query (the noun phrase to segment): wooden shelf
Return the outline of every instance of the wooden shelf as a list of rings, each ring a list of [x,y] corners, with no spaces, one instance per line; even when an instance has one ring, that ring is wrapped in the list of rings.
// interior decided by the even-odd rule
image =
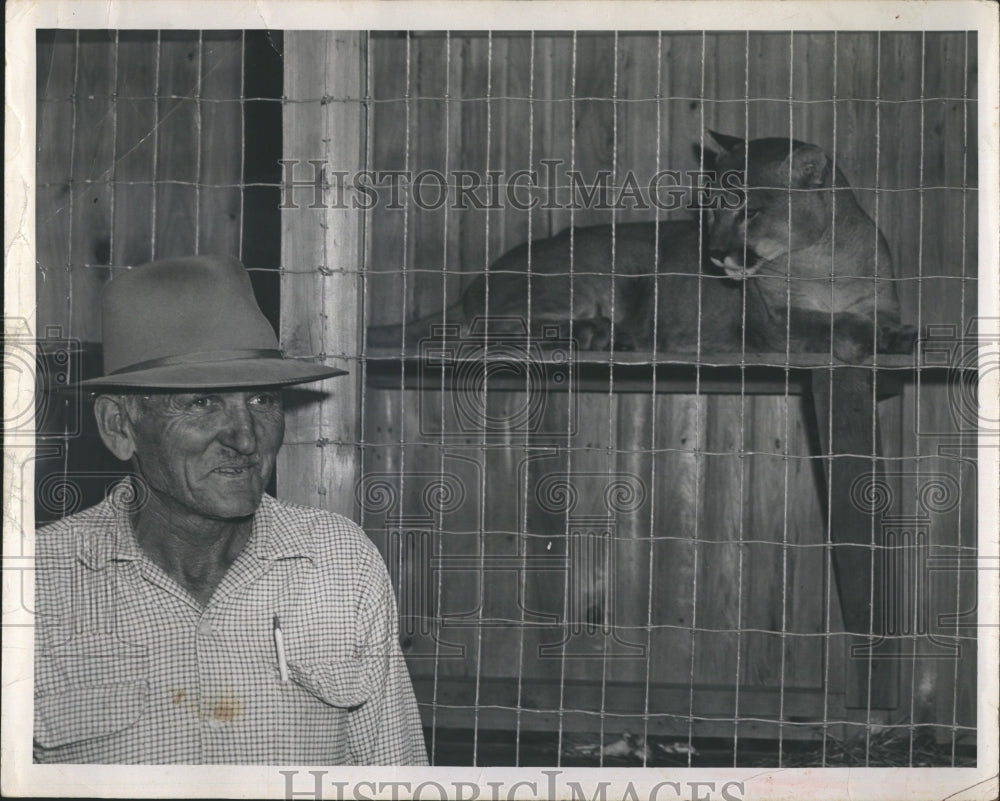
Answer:
[[[649,734],[664,736],[687,736],[690,726],[698,737],[732,737],[734,707],[732,687],[655,682],[648,685],[609,681],[603,687],[597,682],[568,679],[561,683],[536,677],[524,682],[522,696],[516,697],[517,681],[483,677],[479,682],[450,674],[447,682],[437,682],[420,672],[421,661],[413,661],[410,666],[417,698],[436,698],[434,713],[437,727],[468,727],[471,715],[478,715],[480,729],[506,730],[515,714],[522,730],[593,733],[603,728],[616,732],[636,726],[645,726]],[[781,719],[781,736],[786,739],[816,739],[816,727],[793,724],[814,719],[816,703],[843,703],[843,694],[820,688],[771,688],[740,686],[740,738],[777,738]],[[570,693],[577,708],[560,710],[560,696]],[[687,719],[692,703],[699,716],[694,722]]]
[[[469,386],[481,387],[481,370],[488,369],[488,389],[500,391],[523,391],[530,385],[534,390],[543,385],[548,391],[609,392],[651,392],[654,382],[658,393],[743,394],[801,395],[810,389],[812,372],[817,368],[846,369],[855,365],[822,363],[824,355],[795,353],[787,357],[782,353],[710,354],[697,361],[694,354],[582,351],[568,361],[563,353],[540,350],[529,360],[512,355],[500,345],[496,354],[455,355],[451,345],[442,342],[441,350],[425,349],[423,355],[386,348],[370,349],[364,357],[367,386],[384,389],[455,389],[459,377],[476,379]],[[914,380],[916,369],[913,355],[879,355],[877,364],[860,365],[875,371],[877,396],[883,398],[900,394],[904,383]],[[921,377],[944,377],[948,368],[923,366]]]

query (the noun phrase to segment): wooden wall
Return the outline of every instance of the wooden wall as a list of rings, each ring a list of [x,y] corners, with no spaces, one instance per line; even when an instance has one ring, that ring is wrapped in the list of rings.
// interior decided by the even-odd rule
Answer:
[[[428,636],[411,638],[410,654],[422,701],[454,705],[457,711],[433,710],[434,720],[474,720],[482,728],[533,727],[689,731],[689,713],[730,722],[695,721],[695,730],[732,736],[734,716],[778,717],[780,693],[785,721],[830,718],[859,719],[843,708],[844,643],[838,632],[838,605],[824,550],[824,503],[808,435],[810,419],[800,397],[622,393],[611,387],[575,396],[548,394],[539,434],[441,436],[460,427],[453,394],[411,388],[368,390],[364,399],[363,468],[368,490],[387,481],[389,497],[369,497],[358,512],[389,554],[394,516],[428,515],[425,491],[436,473],[452,473],[467,494],[456,510],[431,513],[435,554],[479,560],[480,571],[444,568],[423,610],[436,615],[463,612],[494,627],[453,626],[440,636],[462,649],[459,658]],[[890,243],[905,321],[918,325],[950,323],[960,332],[976,312],[976,40],[967,34],[693,33],[376,36],[369,41],[369,167],[386,170],[543,170],[542,159],[561,159],[560,184],[571,167],[591,176],[601,169],[651,176],[658,168],[697,169],[694,149],[705,128],[750,137],[793,135],[830,151]],[[398,323],[452,304],[474,275],[513,245],[575,225],[610,222],[609,212],[593,209],[422,210],[412,203],[370,211],[366,319],[369,324]],[[539,659],[537,647],[558,638],[560,627],[540,625],[517,606],[563,616],[569,611],[564,571],[490,573],[491,560],[561,555],[569,565],[572,518],[607,515],[599,486],[588,487],[573,513],[545,514],[517,471],[544,448],[558,449],[548,462],[533,462],[529,471],[637,478],[647,492],[639,508],[613,513],[614,574],[593,576],[588,601],[614,595],[614,624],[626,639],[647,649],[645,659],[605,659],[606,638],[589,639],[596,658]],[[939,472],[960,481],[960,500],[950,511],[931,515],[930,540],[936,547],[973,546],[975,535],[975,463],[937,454],[943,440],[926,432],[955,433],[945,385],[918,379],[880,407],[889,472],[898,487],[892,514],[917,514],[914,485]],[[897,709],[862,711],[860,720],[906,721],[974,725],[974,652],[965,641],[961,659],[904,661]],[[969,606],[974,588],[950,575],[935,591],[935,605]],[[490,390],[486,408],[499,419],[525,405],[525,393]],[[777,726],[741,721],[740,735],[777,736]],[[817,736],[817,727],[784,725],[782,737]],[[652,210],[617,210],[618,221],[653,219]]]
[[[318,505],[350,516],[359,459],[357,438],[360,371],[355,368],[359,348],[361,297],[359,278],[363,247],[363,220],[354,209],[314,204],[313,188],[306,185],[304,195],[292,192],[282,199],[281,220],[282,270],[280,343],[287,355],[309,358],[321,356],[328,365],[347,369],[347,374],[308,387],[304,391],[323,402],[286,404],[285,440],[276,465],[279,496],[296,504]],[[323,161],[326,170],[357,174],[363,157],[362,112],[359,102],[364,73],[360,35],[356,32],[304,31],[287,33],[283,96],[293,101],[283,105],[282,123],[285,159],[300,162]]]

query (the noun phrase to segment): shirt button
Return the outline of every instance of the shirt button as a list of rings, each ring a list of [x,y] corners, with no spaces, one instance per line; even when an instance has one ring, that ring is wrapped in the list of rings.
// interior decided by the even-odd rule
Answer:
[[[203,636],[209,636],[213,634],[214,630],[209,620],[207,619],[202,619],[198,625],[198,633]]]

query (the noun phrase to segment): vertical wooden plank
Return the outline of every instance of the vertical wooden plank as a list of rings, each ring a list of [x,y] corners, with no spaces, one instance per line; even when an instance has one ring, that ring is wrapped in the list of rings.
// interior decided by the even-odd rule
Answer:
[[[878,187],[887,190],[905,190],[880,192],[878,199],[878,225],[889,239],[897,277],[905,279],[897,283],[900,302],[914,323],[918,322],[918,314],[926,313],[926,309],[920,309],[920,284],[916,279],[919,271],[928,272],[926,263],[922,259],[922,232],[919,228],[922,195],[920,191],[922,154],[921,91],[921,33],[901,33],[881,36],[880,98],[887,101],[879,105],[881,151],[879,157]],[[911,135],[899,137],[897,131],[906,130]]]
[[[541,143],[537,137],[529,139],[532,133],[532,112],[537,110],[537,105],[529,101],[530,83],[530,70],[532,66],[532,43],[530,35],[507,38],[506,45],[508,49],[504,56],[505,77],[504,100],[497,101],[497,110],[504,133],[503,166],[506,182],[516,170],[532,169],[532,160],[538,158]],[[500,253],[528,240],[528,220],[531,212],[518,209],[507,202],[501,194],[504,206],[500,244]],[[526,191],[518,191],[518,197],[527,198]],[[532,231],[532,239],[538,236],[538,231]]]
[[[877,33],[839,32],[837,38],[837,70],[836,81],[838,100],[836,104],[836,156],[838,167],[844,172],[854,189],[855,198],[870,216],[874,213],[874,189],[877,179],[876,163],[880,156],[875,147],[858,147],[857,142],[874,141],[877,134],[876,115],[880,107],[874,102],[878,92],[878,66]]]
[[[686,87],[683,94],[698,98],[704,91],[705,125],[713,130],[741,137],[754,134],[753,128],[749,127],[753,104],[747,104],[748,90],[747,36],[744,32],[728,33],[706,33],[703,43],[701,35],[683,39],[686,70],[684,75],[678,65],[673,68],[676,79]],[[704,67],[702,67],[702,48],[704,48]],[[700,85],[704,73],[704,88]],[[701,142],[701,131],[697,140]],[[751,89],[749,97],[754,97]]]
[[[746,93],[749,97],[749,130],[751,137],[773,136],[786,137],[793,133],[789,102],[792,61],[791,34],[786,32],[751,32],[749,38],[749,67]]]
[[[576,114],[573,131],[575,138],[575,170],[579,173],[584,184],[589,185],[596,181],[599,172],[612,169],[616,143],[614,137],[615,108],[612,99],[614,80],[613,71],[616,67],[614,38],[610,35],[578,37],[576,47]],[[611,223],[611,215],[607,210],[599,208],[598,202],[586,203],[577,192],[576,202],[583,207],[576,209],[572,223],[577,226]]]
[[[710,146],[706,132],[707,127],[718,130],[720,124],[715,118],[719,107],[728,107],[733,104],[713,104],[706,99],[712,97],[707,82],[710,77],[709,69],[714,60],[710,48],[713,42],[710,38],[704,41],[700,32],[664,34],[660,69],[662,73],[658,114],[662,131],[660,169],[683,170],[704,169],[701,162],[702,148]],[[683,208],[657,213],[660,218],[691,219],[693,215],[686,207],[691,197],[685,195]],[[703,48],[706,54],[706,74],[702,75],[702,58]],[[735,133],[743,131],[742,121]],[[741,65],[739,75],[743,74]]]
[[[543,120],[545,124],[539,140],[544,143],[546,157],[563,161],[554,170],[554,177],[557,187],[567,187],[569,182],[567,172],[571,169],[580,169],[575,162],[577,155],[574,145],[575,139],[577,104],[575,100],[580,88],[575,87],[574,64],[575,47],[580,38],[567,35],[550,37],[547,41],[545,63],[545,84],[547,100]],[[546,210],[549,234],[554,235],[572,224],[579,224],[569,206],[571,196],[568,189],[556,189],[554,195],[556,208]]]
[[[517,704],[516,679],[519,674],[516,658],[519,646],[519,631],[508,622],[519,619],[516,590],[519,578],[516,573],[496,570],[488,565],[500,559],[512,560],[518,552],[518,531],[519,457],[522,451],[514,442],[522,437],[512,431],[505,447],[491,447],[481,456],[485,469],[485,487],[482,548],[485,568],[481,576],[481,618],[486,624],[483,631],[477,635],[482,641],[481,653],[477,650],[477,670],[481,680],[480,703],[513,707]],[[511,420],[527,399],[526,393],[515,391],[494,391],[488,393],[487,408],[493,420]],[[507,681],[490,682],[498,677]]]
[[[745,480],[746,504],[743,519],[743,538],[752,541],[744,545],[742,627],[751,630],[742,635],[741,652],[744,684],[776,688],[784,683],[781,648],[777,634],[787,629],[787,552],[783,547],[791,532],[795,511],[791,487],[787,484],[789,465],[782,457],[786,417],[792,400],[780,396],[746,398],[746,447],[751,453],[746,456]],[[756,579],[767,576],[766,582]]]
[[[819,492],[810,458],[811,450],[803,419],[803,405],[799,397],[761,396],[747,400],[752,427],[748,432],[747,449],[754,454],[746,458],[745,538],[757,541],[745,546],[744,573],[743,627],[775,633],[771,635],[748,634],[745,638],[744,665],[750,672],[746,683],[788,688],[821,687],[823,644],[819,639],[795,636],[824,630],[823,559],[816,533],[822,531],[822,518],[819,507]],[[768,581],[757,581],[762,576],[770,577]]]
[[[278,461],[278,493],[285,499],[353,515],[357,433],[359,273],[362,262],[360,220],[355,210],[330,207],[313,210],[300,202],[299,207],[282,209],[281,345],[290,356],[322,355],[327,363],[349,369],[351,374],[320,385],[330,395],[322,401],[291,410],[287,417],[285,444]],[[298,32],[285,34],[285,96],[292,101],[285,105],[283,120],[285,158],[305,160],[311,158],[325,161],[329,170],[358,171],[362,155],[361,126],[362,49],[359,34],[343,32]]]
[[[461,87],[461,146],[457,164],[463,170],[469,171],[484,179],[487,159],[487,118],[488,64],[487,60],[488,44],[486,37],[470,37],[462,40],[462,48],[465,59]],[[470,204],[470,208],[463,208],[455,214],[460,230],[460,269],[471,276],[482,273],[489,265],[489,243],[486,238],[486,212]]]
[[[369,132],[372,139],[373,168],[387,171],[404,169],[409,132],[406,127],[406,40],[378,37],[371,40],[371,50],[373,85],[368,88],[374,100]],[[400,208],[390,208],[391,202],[381,202],[368,213],[370,224],[377,234],[371,240],[371,275],[369,281],[369,297],[390,301],[371,303],[368,319],[372,325],[399,323],[407,316],[408,308],[404,287],[409,276],[404,277],[403,272],[407,253],[407,242],[404,236],[404,211]],[[304,155],[299,158],[317,158]]]
[[[829,153],[833,150],[834,44],[834,35],[828,32],[792,35],[793,58],[792,69],[793,95],[795,101],[793,109],[793,128],[796,139],[817,144]]]
[[[654,539],[652,612],[653,638],[649,659],[654,667],[652,681],[685,685],[691,675],[692,635],[690,628],[701,624],[701,617],[696,620],[695,597],[698,563],[703,556],[700,544],[695,539],[696,521],[700,521],[700,501],[704,487],[704,465],[707,436],[707,400],[705,396],[684,395],[656,398],[657,429],[655,447],[656,482],[652,489],[654,509],[652,535]],[[686,709],[669,711],[686,713]]]
[[[37,58],[38,64],[36,139],[38,148],[36,174],[38,185],[36,196],[36,260],[37,266],[36,295],[40,330],[44,330],[43,325],[62,325],[64,335],[69,335],[68,325],[71,267],[69,232],[71,208],[70,162],[71,152],[67,146],[64,132],[72,131],[76,100],[73,96],[76,65],[75,32],[56,32],[44,39],[39,35]]]
[[[238,32],[211,31],[203,33],[200,90],[201,101],[198,105],[200,140],[200,174],[198,178],[200,194],[198,209],[199,253],[237,255],[240,251],[240,229],[238,221],[242,188],[238,185],[243,154],[240,144],[242,107],[239,99],[241,84],[241,38]]]
[[[615,560],[615,622],[622,627],[619,636],[631,644],[639,643],[646,647],[645,658],[624,660],[613,673],[616,680],[644,683],[647,667],[651,660],[652,631],[643,630],[657,619],[651,606],[650,583],[656,574],[650,560],[655,558],[655,519],[652,514],[656,495],[663,483],[663,476],[654,476],[655,457],[653,436],[655,407],[651,395],[624,393],[618,396],[617,433],[619,452],[617,463],[620,475],[641,493],[642,502],[629,503],[629,511],[619,515],[618,530],[620,540]]]
[[[508,83],[509,57],[511,36],[490,36],[491,44],[487,57],[490,65],[488,95],[490,143],[488,170],[506,172],[508,163],[509,127],[510,122],[519,123],[522,127],[526,122],[526,117],[513,117],[514,110],[510,101],[506,99],[509,94]],[[489,217],[489,238],[488,257],[492,263],[506,248],[506,221],[510,214],[510,208],[501,200],[500,209],[490,208],[487,213]],[[484,175],[486,185],[496,183]]]
[[[697,617],[695,644],[695,672],[697,683],[730,684],[735,680],[736,638],[727,632],[737,627],[738,585],[736,580],[740,548],[735,542],[744,510],[740,489],[741,462],[738,456],[740,443],[739,400],[737,396],[710,396],[706,397],[707,414],[703,463],[697,487],[701,506],[697,525],[692,531],[698,551],[697,594],[694,599]]]
[[[801,396],[792,399],[790,424],[788,434],[790,515],[788,539],[789,544],[787,581],[788,595],[786,630],[793,634],[814,634],[825,630],[828,593],[824,573],[825,566],[823,549],[819,548],[819,533],[824,530],[821,497],[822,490],[821,473],[816,463],[821,457],[813,452],[813,421],[807,400]],[[796,687],[822,687],[824,642],[816,637],[792,637],[786,643],[786,684]]]
[[[412,60],[414,71],[412,77],[415,99],[411,101],[411,130],[405,134],[410,140],[412,173],[415,177],[424,171],[434,170],[443,173],[447,138],[428,134],[436,130],[444,116],[445,71],[449,67],[445,61],[445,50],[437,39],[418,38],[412,43],[416,51]],[[413,255],[410,265],[414,270],[410,277],[410,298],[405,311],[406,317],[411,319],[441,310],[443,275],[441,271],[444,248],[444,216],[447,212],[444,207],[435,210],[421,207],[415,190],[409,200],[410,237]],[[432,180],[422,184],[421,195],[424,203],[436,203],[441,188],[437,181]]]
[[[621,186],[629,173],[633,175],[649,208],[628,208],[616,210],[616,220],[620,222],[654,219],[658,214],[656,207],[646,198],[646,190],[657,168],[657,153],[661,150],[665,120],[660,116],[660,141],[657,140],[657,93],[659,64],[657,60],[657,35],[651,34],[619,35],[619,103],[616,111],[618,119],[618,149],[616,185]],[[655,265],[649,264],[648,270],[655,273]]]
[[[118,78],[119,92],[114,195],[115,209],[113,224],[113,265],[137,265],[152,259],[153,229],[154,173],[157,109],[158,63],[156,32],[142,31],[121,31],[119,36]]]
[[[110,181],[113,169],[113,125],[115,106],[112,96],[115,78],[113,37],[106,32],[88,31],[80,34],[79,70],[73,158],[72,233],[71,251],[70,326],[73,336],[85,341],[100,340],[100,322],[95,310],[100,308],[100,293],[108,277],[107,267],[110,257]]]
[[[444,120],[447,124],[448,147],[445,173],[450,183],[453,179],[452,172],[460,162],[464,132],[462,110],[462,77],[465,71],[466,54],[461,39],[451,36],[446,44],[445,51],[448,57],[446,68],[448,72],[448,97],[444,105]],[[461,274],[465,268],[462,261],[462,243],[461,214],[452,209],[450,196],[442,226],[447,223],[444,255],[447,260],[447,297],[450,304],[460,297],[464,284]]]
[[[196,250],[198,190],[198,104],[196,98],[200,90],[199,49],[197,34],[190,32],[162,33],[160,73],[159,126],[157,132],[157,178],[168,177],[171,182],[156,183],[156,258],[189,255]]]
[[[596,626],[603,625],[605,614],[610,611],[604,601],[604,591],[611,579],[607,572],[606,551],[597,549],[616,536],[616,522],[609,512],[603,496],[604,483],[614,475],[613,450],[616,444],[614,427],[608,425],[614,418],[614,399],[603,392],[580,394],[578,410],[578,434],[573,438],[569,465],[565,475],[578,494],[578,503],[568,512],[569,537],[565,544],[570,553],[566,592],[569,600],[569,623],[584,635],[574,639],[565,663],[565,679],[589,682],[598,687],[606,683],[607,677],[602,664],[602,653],[609,644],[606,637],[596,631]],[[601,712],[600,696],[571,683],[566,686],[564,703],[567,708],[586,708]],[[588,539],[590,530],[595,533],[593,539]]]
[[[568,475],[567,439],[563,435],[571,418],[569,407],[570,396],[566,393],[553,393],[547,397],[542,413],[539,432],[531,437],[532,452],[521,474],[518,530],[525,533],[523,544],[526,561],[557,557],[562,565],[567,558],[566,515],[551,513],[541,501],[549,495],[541,491],[549,475],[556,474]],[[524,666],[522,676],[525,703],[543,708],[558,706],[558,686],[560,678],[560,665],[558,659],[541,656],[541,648],[559,641],[564,633],[561,626],[530,626],[525,633]],[[526,609],[562,618],[568,588],[566,577],[561,570],[528,572],[524,578]],[[544,686],[537,690],[531,687],[531,682],[540,680]]]

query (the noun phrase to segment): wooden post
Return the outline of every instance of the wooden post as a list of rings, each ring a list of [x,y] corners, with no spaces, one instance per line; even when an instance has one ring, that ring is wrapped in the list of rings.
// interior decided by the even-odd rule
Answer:
[[[849,708],[893,708],[897,705],[898,665],[893,661],[850,658],[851,646],[865,643],[883,631],[882,586],[882,554],[871,546],[880,542],[877,518],[873,524],[871,512],[858,508],[852,501],[852,486],[860,475],[882,472],[882,464],[870,457],[883,455],[877,425],[877,407],[872,391],[872,374],[869,368],[837,368],[812,370],[812,397],[823,455],[835,457],[828,460],[824,473],[827,481],[824,504],[829,503],[829,540],[834,546],[833,563],[845,632],[858,635],[847,641],[848,665],[844,701]]]
[[[326,363],[349,370],[350,374],[310,386],[327,394],[298,404],[293,394],[286,422],[285,444],[278,459],[278,494],[282,499],[353,515],[358,423],[360,272],[362,264],[362,219],[360,211],[350,208],[350,192],[345,203],[338,202],[336,186],[327,186],[335,172],[357,173],[362,159],[362,53],[360,33],[311,31],[284,34],[284,72],[283,157],[296,163],[285,166],[282,196],[282,266],[280,343],[290,356],[323,355]],[[316,198],[314,179],[319,181],[321,197]],[[288,187],[288,177],[305,185]]]

